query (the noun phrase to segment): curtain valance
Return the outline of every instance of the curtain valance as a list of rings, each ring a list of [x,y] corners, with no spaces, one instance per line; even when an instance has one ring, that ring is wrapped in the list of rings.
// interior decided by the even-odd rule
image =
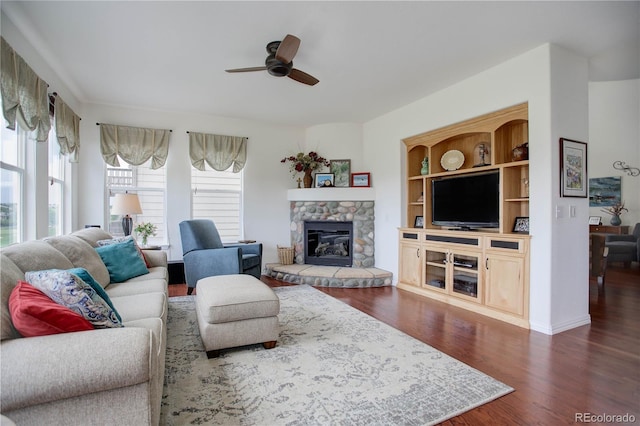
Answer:
[[[205,170],[205,161],[213,170],[222,171],[229,169],[233,165],[233,173],[237,173],[241,171],[245,165],[246,161],[246,143],[249,138],[241,137],[189,132],[189,146],[191,162],[194,168],[203,171]]]
[[[62,100],[60,96],[56,96],[55,102],[54,115],[56,134],[61,153],[70,156],[69,160],[72,162],[77,162],[78,158],[80,143],[79,133],[80,121],[80,117]]]
[[[51,125],[49,114],[48,85],[29,66],[20,55],[19,56],[3,37],[1,43],[1,66],[0,87],[2,98],[3,115],[7,122],[7,128],[15,130],[16,121],[24,128],[35,132],[36,140],[40,142],[47,141]]]
[[[156,170],[165,164],[168,152],[168,147],[171,130],[131,127],[100,123],[100,142],[101,152],[105,162],[110,165],[116,167],[120,166],[118,156],[129,164],[136,166],[141,165],[151,158],[152,159],[151,168]]]

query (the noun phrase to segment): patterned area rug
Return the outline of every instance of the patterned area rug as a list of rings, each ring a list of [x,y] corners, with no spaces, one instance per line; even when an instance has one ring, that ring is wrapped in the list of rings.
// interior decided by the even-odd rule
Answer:
[[[359,311],[309,286],[293,286],[274,289],[281,300],[280,335],[276,348],[269,350],[257,345],[224,351],[218,359],[207,359],[199,336],[193,296],[169,298],[167,355],[161,424],[172,425],[199,424],[205,425],[423,425],[441,422],[513,391],[510,387]]]

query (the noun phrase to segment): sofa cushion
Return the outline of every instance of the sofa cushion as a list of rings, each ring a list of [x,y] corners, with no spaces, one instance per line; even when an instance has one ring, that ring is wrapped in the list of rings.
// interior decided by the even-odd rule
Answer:
[[[122,242],[99,247],[95,249],[101,257],[109,272],[111,282],[122,282],[135,277],[149,273],[145,263],[142,257],[138,252],[135,246],[135,242],[131,239]]]
[[[54,247],[42,240],[34,240],[12,245],[2,249],[2,253],[12,260],[15,265],[23,272],[51,269],[69,269],[74,267],[70,260]]]
[[[80,267],[86,269],[97,282],[103,287],[109,284],[110,277],[107,268],[99,256],[90,244],[77,237],[67,235],[48,238],[43,240],[54,247],[69,259],[72,263],[74,267]]]
[[[19,338],[21,336],[13,326],[10,315],[9,304],[9,298],[13,289],[20,280],[24,280],[24,274],[3,252],[0,256],[0,274],[1,286],[0,290],[1,304],[1,315],[0,319],[1,333],[0,340]]]
[[[54,270],[34,271],[25,273],[26,281],[35,287],[40,290],[57,303],[67,307],[83,316],[87,320],[92,323],[95,328],[112,328],[123,327],[122,323],[115,314],[114,310],[87,284],[77,277],[66,270]]]
[[[128,323],[128,322],[146,318],[159,318],[165,321],[167,314],[167,298],[165,293],[149,293],[117,297],[112,297],[112,301],[122,316],[123,322]]]
[[[107,287],[106,291],[110,298],[155,292],[167,293],[168,291],[166,279],[158,277],[155,279],[139,280],[140,276],[122,283],[117,283],[111,284]],[[153,269],[158,269],[153,267],[148,276],[154,273]]]
[[[79,331],[94,330],[92,324],[79,314],[66,307],[55,302],[42,292],[26,282],[20,281],[10,294],[9,307],[13,324],[20,334],[25,337],[31,337]]]
[[[120,321],[123,321],[120,315],[115,308],[108,295],[103,288],[92,276],[86,269],[82,268],[73,268],[67,271],[79,278],[94,289],[99,296],[108,304]]]
[[[112,235],[100,228],[94,227],[87,228],[81,229],[70,234],[75,237],[79,238],[86,242],[94,248],[98,246],[97,241],[112,238]]]

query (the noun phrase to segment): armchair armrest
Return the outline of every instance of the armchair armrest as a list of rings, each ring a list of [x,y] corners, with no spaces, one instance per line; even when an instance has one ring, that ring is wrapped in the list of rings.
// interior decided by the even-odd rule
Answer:
[[[247,244],[237,243],[232,244],[225,244],[225,247],[236,247],[240,248],[243,254],[254,254],[262,257],[262,250],[263,248],[262,243],[253,243]]]
[[[199,279],[211,276],[219,275],[238,274],[242,272],[242,250],[238,247],[228,247],[230,248],[207,249],[191,251],[184,255],[183,259],[185,266],[185,277],[189,287],[194,287]]]
[[[607,234],[606,238],[606,242],[620,242],[618,241],[634,242],[638,241],[638,237],[637,239],[634,235],[624,234],[620,235],[616,234]]]
[[[2,341],[1,386],[1,404],[3,411],[9,411],[38,404],[109,390],[130,386],[149,381],[154,376],[157,348],[157,343],[148,329],[131,327],[59,334],[39,337],[21,338]]]

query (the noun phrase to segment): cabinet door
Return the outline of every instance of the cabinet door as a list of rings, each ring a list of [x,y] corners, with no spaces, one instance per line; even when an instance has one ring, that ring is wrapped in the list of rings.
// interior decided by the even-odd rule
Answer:
[[[482,279],[481,268],[478,267],[482,255],[478,253],[454,250],[450,256],[451,280],[451,286],[448,287],[451,295],[476,302],[482,302]]]
[[[445,248],[441,248],[436,246],[426,245],[424,252],[424,262],[425,278],[422,287],[434,290],[439,290],[445,292],[448,286],[449,278],[449,260],[450,252]]]
[[[420,287],[422,273],[420,253],[421,249],[419,243],[400,242],[400,258],[399,281],[403,283]]]
[[[486,281],[485,304],[490,307],[521,316],[524,315],[524,279],[523,275],[524,267],[524,258],[519,256],[506,256],[494,254],[488,254],[486,262]]]

